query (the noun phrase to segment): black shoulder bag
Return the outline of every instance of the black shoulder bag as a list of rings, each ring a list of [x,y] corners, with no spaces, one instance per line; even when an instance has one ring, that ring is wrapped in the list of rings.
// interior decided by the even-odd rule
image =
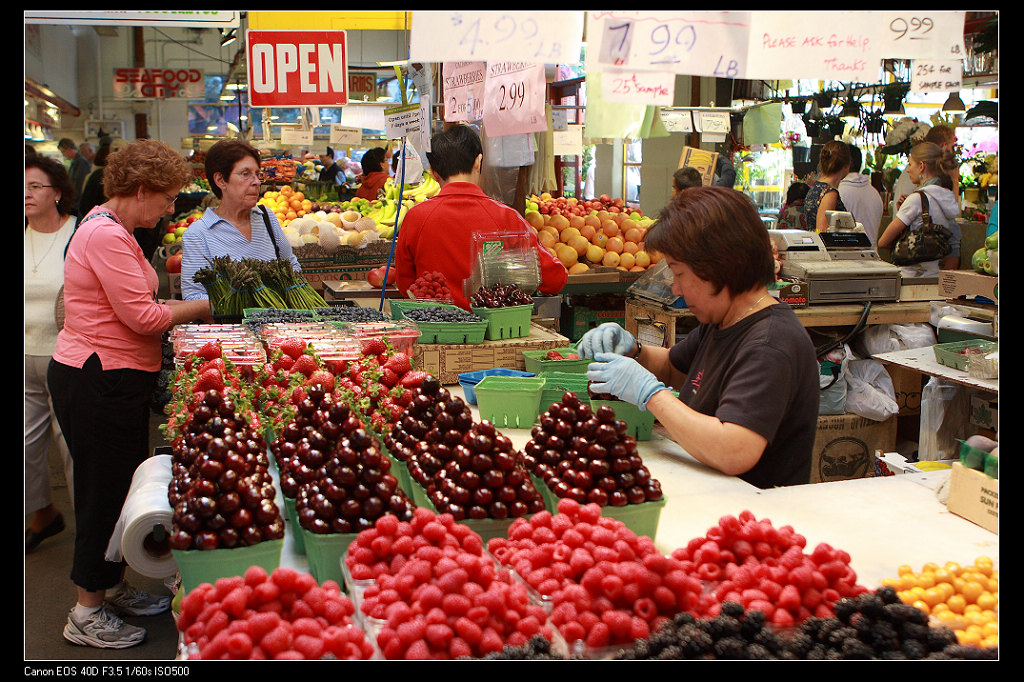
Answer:
[[[953,250],[950,241],[951,233],[943,226],[935,223],[931,220],[927,195],[923,190],[915,190],[921,201],[921,226],[916,230],[911,230],[908,225],[892,249],[892,262],[897,265],[910,265],[923,262],[938,260],[948,255]]]

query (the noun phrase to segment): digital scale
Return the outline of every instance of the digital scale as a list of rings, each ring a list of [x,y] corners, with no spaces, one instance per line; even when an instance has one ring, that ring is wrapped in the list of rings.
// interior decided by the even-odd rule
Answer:
[[[808,304],[855,301],[899,301],[901,282],[900,268],[881,260],[860,224],[854,222],[851,213],[828,210],[829,231],[822,233],[799,230],[768,230],[778,250],[781,262],[780,277],[798,280],[806,286]]]

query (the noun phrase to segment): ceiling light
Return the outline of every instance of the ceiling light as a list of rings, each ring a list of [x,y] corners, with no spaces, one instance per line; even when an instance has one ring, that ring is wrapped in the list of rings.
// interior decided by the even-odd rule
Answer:
[[[942,107],[942,111],[947,112],[965,112],[966,108],[965,105],[959,96],[958,92],[951,92],[948,98]]]
[[[222,48],[234,42],[237,38],[237,29],[233,28],[225,34],[222,28],[222,36],[220,44]]]

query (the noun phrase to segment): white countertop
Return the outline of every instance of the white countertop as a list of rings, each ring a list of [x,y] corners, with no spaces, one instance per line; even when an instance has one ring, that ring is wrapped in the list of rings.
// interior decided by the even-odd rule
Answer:
[[[998,536],[954,514],[937,497],[936,490],[950,472],[932,472],[821,483],[762,490],[710,468],[692,458],[656,425],[652,440],[639,442],[638,451],[654,477],[660,481],[667,502],[661,512],[655,544],[665,555],[707,532],[721,517],[749,510],[758,519],[768,518],[776,528],[787,525],[806,538],[808,553],[821,541],[849,553],[860,584],[874,590],[885,577],[896,577],[898,567],[905,564],[919,571],[923,563],[955,561],[966,565],[982,554],[991,557],[998,568]],[[281,564],[308,571],[306,557],[294,553],[289,526],[285,539]],[[530,439],[529,429],[501,429],[519,449]],[[446,387],[454,394],[461,394],[461,386]],[[474,405],[474,418],[479,418]]]

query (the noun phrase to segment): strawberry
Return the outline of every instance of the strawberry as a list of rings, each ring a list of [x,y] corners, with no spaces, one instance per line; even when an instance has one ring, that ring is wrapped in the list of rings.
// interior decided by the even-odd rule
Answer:
[[[222,374],[218,369],[212,368],[199,374],[193,387],[193,391],[205,394],[209,390],[223,391],[225,387],[225,382]]]
[[[306,383],[311,386],[319,385],[323,386],[326,391],[333,391],[335,386],[336,381],[334,375],[326,370],[318,369],[310,374]]]
[[[216,369],[225,375],[227,371],[226,363],[222,357],[216,357],[205,362],[199,366],[198,371],[200,374],[209,369]]]
[[[280,347],[281,351],[293,359],[298,359],[304,352],[307,345],[305,341],[297,337],[289,337],[281,341]]]
[[[364,341],[362,348],[362,354],[365,356],[376,356],[387,352],[387,346],[382,338],[371,338]]]
[[[413,370],[404,374],[399,381],[400,385],[406,388],[415,388],[420,386],[425,378],[431,376],[428,372],[421,370]]]
[[[290,370],[293,374],[297,372],[309,377],[316,371],[319,369],[315,359],[311,355],[303,354],[296,358]]]
[[[405,353],[401,352],[397,352],[388,359],[383,366],[385,369],[389,369],[399,376],[411,371],[412,367],[410,357]]]
[[[382,371],[380,381],[385,387],[392,388],[399,382],[399,374],[386,366]]]
[[[560,360],[564,359],[560,352],[556,350],[550,350],[546,355],[547,360]]]
[[[219,342],[211,340],[202,345],[195,353],[197,355],[205,360],[211,360],[223,356]]]

